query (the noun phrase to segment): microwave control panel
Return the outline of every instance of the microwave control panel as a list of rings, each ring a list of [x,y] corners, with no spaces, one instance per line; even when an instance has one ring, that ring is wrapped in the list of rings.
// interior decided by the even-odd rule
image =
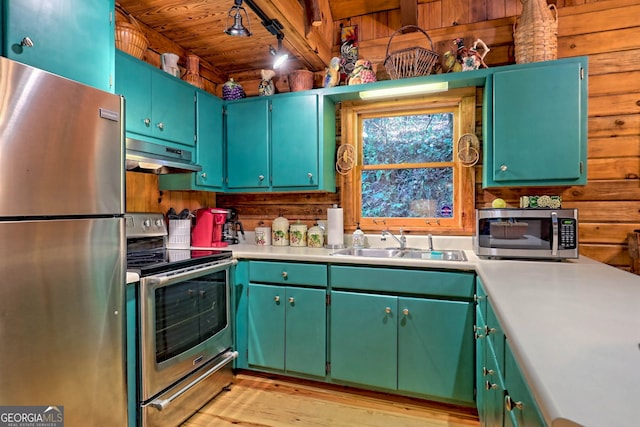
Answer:
[[[559,244],[560,248],[565,249],[575,249],[577,246],[577,220],[573,218],[562,218],[558,220],[560,224],[559,235]]]

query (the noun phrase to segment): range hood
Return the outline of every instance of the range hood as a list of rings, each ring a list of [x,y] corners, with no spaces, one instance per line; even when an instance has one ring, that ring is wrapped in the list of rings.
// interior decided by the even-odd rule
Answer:
[[[187,149],[178,149],[140,140],[130,138],[126,138],[126,170],[131,171],[160,174],[179,173],[188,173],[201,171],[202,167],[193,161],[193,153]]]

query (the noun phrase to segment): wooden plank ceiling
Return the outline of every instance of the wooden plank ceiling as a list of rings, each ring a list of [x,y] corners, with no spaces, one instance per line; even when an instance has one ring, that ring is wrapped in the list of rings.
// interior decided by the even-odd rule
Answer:
[[[261,24],[261,20],[245,2],[243,6],[248,15],[248,23],[244,21],[245,26],[250,27],[252,37],[231,37],[223,32],[232,22],[229,12],[234,0],[116,0],[120,8],[137,20],[148,33],[157,33],[181,47],[186,52],[190,52],[200,57],[207,67],[221,78],[272,67],[273,59],[269,52],[269,46],[278,47],[277,38]],[[336,36],[334,32],[334,21],[381,11],[401,8],[401,4],[422,3],[428,0],[253,0],[269,19],[276,19],[283,25],[284,47],[291,55],[286,67],[291,70],[303,68],[315,71],[322,71],[332,56],[331,51]],[[156,47],[151,37],[150,48],[162,54],[160,43]]]

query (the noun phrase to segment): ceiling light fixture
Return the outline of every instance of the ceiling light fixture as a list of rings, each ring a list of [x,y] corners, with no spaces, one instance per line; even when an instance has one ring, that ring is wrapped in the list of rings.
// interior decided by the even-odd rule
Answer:
[[[366,90],[359,93],[360,99],[375,99],[393,97],[416,95],[429,93],[444,92],[448,90],[448,82],[440,82],[438,83],[431,83],[389,88]]]
[[[251,36],[250,25],[249,19],[246,11],[242,5],[242,0],[234,0],[234,5],[230,9],[228,13],[227,19],[227,23],[225,33],[232,36],[247,37]],[[242,20],[242,13],[244,13],[245,18],[250,28],[244,27]],[[231,17],[233,20],[233,24],[229,27],[229,21]]]
[[[282,41],[284,38],[284,34],[280,32],[277,36],[278,42],[278,49],[276,53],[270,45],[270,51],[276,58],[274,62],[273,67],[275,69],[281,66],[288,59],[288,55],[283,49],[282,45]]]

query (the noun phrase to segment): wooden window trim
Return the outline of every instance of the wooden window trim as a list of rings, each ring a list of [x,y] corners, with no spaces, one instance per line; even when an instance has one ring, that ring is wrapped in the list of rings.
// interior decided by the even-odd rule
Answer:
[[[408,233],[422,234],[429,233],[444,235],[472,235],[475,227],[475,168],[463,166],[457,159],[457,142],[460,136],[466,133],[475,133],[476,117],[476,88],[463,88],[433,95],[409,98],[395,99],[374,102],[356,101],[343,102],[341,109],[341,143],[352,144],[357,154],[355,166],[347,173],[341,176],[341,205],[344,210],[344,226],[346,231],[354,231],[358,222],[364,231],[374,233],[387,229],[396,230],[401,227]],[[373,218],[360,218],[359,211],[361,192],[362,149],[359,137],[362,117],[382,112],[393,114],[404,114],[432,109],[440,109],[440,107],[450,110],[453,106],[455,116],[453,161],[454,173],[454,188],[459,188],[454,194],[454,206],[455,210],[453,218],[442,218],[427,221],[422,218],[386,218],[383,222]]]

